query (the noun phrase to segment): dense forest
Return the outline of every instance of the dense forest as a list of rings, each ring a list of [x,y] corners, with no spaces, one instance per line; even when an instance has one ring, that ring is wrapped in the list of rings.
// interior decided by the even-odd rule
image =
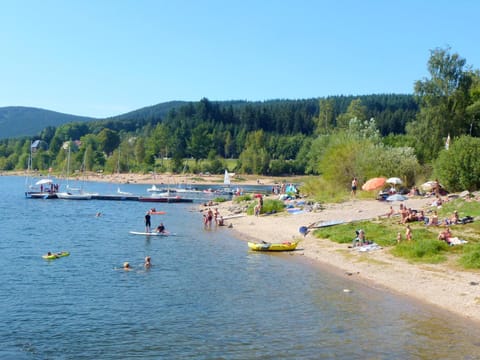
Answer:
[[[32,161],[33,168],[43,170],[51,168],[58,174],[65,166],[66,149],[70,146],[74,153],[75,169],[83,165],[87,170],[113,172],[182,171],[220,173],[224,171],[227,159],[235,159],[235,168],[229,170],[244,173],[277,175],[296,174],[318,174],[347,181],[352,176],[363,178],[380,175],[402,175],[407,182],[414,182],[419,173],[429,176],[433,174],[448,178],[443,181],[452,186],[454,182],[445,167],[440,166],[447,138],[451,143],[449,155],[455,154],[456,140],[468,135],[462,146],[475,147],[480,133],[480,74],[466,65],[466,60],[448,49],[433,49],[427,65],[430,77],[415,82],[414,94],[382,94],[358,96],[334,96],[318,99],[292,100],[275,100],[260,102],[232,101],[217,102],[204,98],[197,102],[179,102],[160,104],[108,119],[67,123],[56,127],[45,127],[37,136],[0,140],[0,169],[6,170],[23,169],[27,167],[32,142],[36,139]],[[479,187],[478,175],[471,175],[460,185],[468,188]],[[469,159],[477,154],[467,153]]]

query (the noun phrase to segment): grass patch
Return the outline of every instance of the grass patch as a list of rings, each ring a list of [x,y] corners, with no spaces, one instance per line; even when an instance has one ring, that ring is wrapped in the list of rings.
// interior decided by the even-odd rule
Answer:
[[[459,260],[459,264],[465,268],[468,269],[480,269],[480,243],[475,243],[477,244],[468,244],[464,245],[464,250],[462,255],[460,256]]]
[[[373,241],[382,246],[390,246],[396,244],[396,231],[392,231],[391,225],[384,223],[374,223],[370,221],[360,221],[362,222],[357,222],[333,226],[317,229],[313,232],[316,237],[327,239],[342,244],[350,244],[356,236],[355,231],[362,228],[365,232],[367,240]]]
[[[393,247],[392,254],[395,256],[404,258],[413,261],[429,263],[437,263],[445,261],[448,251],[461,251],[461,247],[450,247],[444,242],[437,240],[437,233],[419,224],[411,226],[413,230],[413,240],[410,244],[404,240],[399,244],[397,244],[397,233],[401,232],[403,240],[405,237],[405,226],[398,224],[398,220],[387,219],[380,222],[365,221],[339,225],[318,229],[313,232],[316,237],[328,239],[335,242],[343,244],[351,244],[356,235],[354,230],[363,229],[365,232],[367,240],[372,241],[383,247]]]
[[[405,258],[411,261],[418,262],[422,262],[434,264],[446,261],[446,253],[449,247],[447,243],[433,239],[424,239],[426,240],[421,240],[409,242],[410,243],[404,242],[399,244],[392,250],[392,254],[396,256]]]

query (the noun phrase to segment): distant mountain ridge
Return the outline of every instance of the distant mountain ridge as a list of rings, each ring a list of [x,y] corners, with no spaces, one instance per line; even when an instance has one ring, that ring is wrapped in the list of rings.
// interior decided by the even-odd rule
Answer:
[[[172,109],[183,105],[187,103],[186,101],[171,101],[138,109],[127,113],[105,118],[97,118],[73,115],[39,108],[18,106],[0,107],[0,139],[13,138],[25,136],[34,136],[38,134],[45,128],[49,126],[57,127],[67,123],[96,121],[100,122],[105,121],[111,121],[135,119],[148,121],[159,116],[163,117]]]
[[[7,107],[0,107],[0,139],[28,136],[38,135],[45,127],[52,126],[56,127],[63,124],[73,122],[80,122],[98,120],[94,118],[67,114],[38,108],[18,106],[11,106]]]
[[[198,104],[204,102],[208,108],[212,104],[218,104],[225,108],[240,109],[247,106],[250,118],[255,115],[251,112],[258,107],[265,108],[280,108],[284,110],[274,110],[281,112],[293,105],[297,104],[311,112],[318,111],[318,98],[293,100],[281,99],[262,101],[231,100],[227,101],[211,101],[203,98],[200,102],[184,101],[171,101],[148,106],[126,113],[104,118],[96,118],[67,114],[38,108],[17,106],[0,107],[0,139],[37,136],[47,127],[53,127],[57,128],[63,124],[77,122],[90,122],[95,131],[101,131],[104,127],[116,131],[134,131],[148,124],[155,126],[158,122],[163,121],[172,110],[177,109],[184,112],[186,117]],[[380,130],[383,134],[394,133],[402,133],[406,123],[414,118],[418,108],[413,95],[405,94],[372,94],[374,95],[348,96],[337,96],[326,98],[334,101],[334,114],[341,114],[346,111],[351,101],[358,98],[367,109],[367,115],[375,119]]]
[[[152,118],[163,117],[167,115],[169,111],[175,108],[178,108],[188,103],[187,101],[170,101],[145,107],[126,113],[106,118],[105,120],[125,120],[134,119],[149,120]]]

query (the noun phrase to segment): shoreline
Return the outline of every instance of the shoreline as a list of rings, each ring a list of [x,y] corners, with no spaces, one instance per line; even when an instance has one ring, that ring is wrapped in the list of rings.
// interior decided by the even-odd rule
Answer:
[[[224,178],[224,174],[171,174],[167,173],[157,174],[148,174],[130,173],[110,174],[88,172],[85,176],[85,181],[125,184],[172,185],[218,185],[223,186]],[[243,185],[264,185],[266,186],[284,183],[297,183],[303,181],[304,177],[297,176],[279,177],[260,176],[254,175],[239,175],[233,174],[231,179],[233,187],[240,187]],[[0,176],[27,176],[27,170],[23,171],[6,171],[0,172]],[[34,172],[29,175],[36,178],[48,177],[48,174]],[[80,180],[80,175],[68,177],[71,180]],[[53,175],[58,180],[61,176]]]
[[[315,222],[342,219],[347,221],[366,220],[376,218],[386,212],[391,204],[383,204],[375,200],[354,200],[339,204],[328,204],[322,211],[298,214],[278,214],[266,216],[247,216],[234,218],[227,220],[227,225],[231,225],[235,237],[242,241],[267,242],[279,242],[302,238],[297,250],[289,254],[302,257],[311,263],[334,274],[363,284],[367,286],[410,298],[423,304],[430,305],[461,317],[478,325],[480,321],[480,271],[470,271],[455,269],[455,266],[448,261],[442,264],[413,264],[391,255],[388,248],[367,252],[361,252],[348,248],[348,244],[338,244],[329,240],[316,238],[310,233],[303,237],[298,230],[300,226],[307,226]],[[432,199],[407,199],[408,207],[420,208],[427,205]],[[223,216],[227,215],[231,202],[218,204],[218,209]]]
[[[298,230],[302,226],[307,226],[315,222],[336,220],[351,221],[374,219],[386,213],[391,204],[379,202],[375,200],[352,200],[336,204],[324,204],[323,210],[294,214],[283,213],[266,216],[247,216],[237,217],[226,220],[227,225],[231,224],[234,236],[243,242],[252,241],[282,242],[302,238],[300,245],[291,255],[303,257],[314,265],[355,282],[363,283],[368,286],[411,298],[425,304],[434,306],[480,325],[480,271],[476,270],[467,271],[458,269],[448,261],[442,264],[412,264],[403,259],[394,257],[387,248],[366,252],[355,251],[346,244],[339,244],[329,240],[316,238],[310,233],[303,238]],[[103,174],[89,173],[86,180],[108,183],[129,184],[156,184],[223,185],[223,175],[190,175],[150,174]],[[232,181],[232,186],[237,187],[244,185],[271,185],[283,183],[297,183],[302,181],[302,177],[287,177],[281,178],[250,176],[242,175]],[[425,207],[432,200],[427,198],[414,198],[403,202],[406,206],[419,209]],[[233,201],[227,201],[211,207],[217,207],[222,216],[234,215],[228,211]],[[0,176],[26,176],[26,171],[18,172],[1,172]],[[199,205],[201,212],[205,209],[204,205]],[[399,205],[393,205],[397,210]]]

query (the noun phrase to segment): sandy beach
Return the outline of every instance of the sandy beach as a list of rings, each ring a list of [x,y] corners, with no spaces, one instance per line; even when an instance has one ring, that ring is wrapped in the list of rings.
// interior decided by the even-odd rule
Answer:
[[[353,281],[359,281],[370,286],[383,289],[390,292],[405,295],[426,303],[434,305],[470,320],[480,323],[480,271],[462,271],[454,268],[453,264],[411,264],[404,260],[391,255],[389,249],[385,248],[369,252],[360,252],[350,248],[346,245],[316,238],[310,233],[304,238],[299,233],[299,228],[319,221],[340,220],[350,221],[372,219],[386,213],[390,204],[371,200],[355,200],[339,204],[327,204],[322,211],[297,214],[280,214],[265,216],[247,216],[229,219],[226,224],[232,224],[232,229],[240,240],[260,242],[265,241],[276,242],[289,241],[296,238],[303,238],[297,250],[289,254],[302,257]],[[428,206],[432,199],[419,198],[406,201],[407,206],[418,209]],[[220,213],[227,216],[230,203],[224,203],[219,206]]]
[[[204,174],[200,175],[186,174],[183,175],[175,174],[104,174],[89,173],[85,180],[94,181],[121,183],[139,184],[174,185],[184,184],[191,185],[223,185],[224,175],[212,174]],[[232,174],[232,186],[253,185],[273,185],[284,181],[289,182],[298,182],[301,177],[290,177],[286,178],[266,177],[255,175],[238,175]]]

